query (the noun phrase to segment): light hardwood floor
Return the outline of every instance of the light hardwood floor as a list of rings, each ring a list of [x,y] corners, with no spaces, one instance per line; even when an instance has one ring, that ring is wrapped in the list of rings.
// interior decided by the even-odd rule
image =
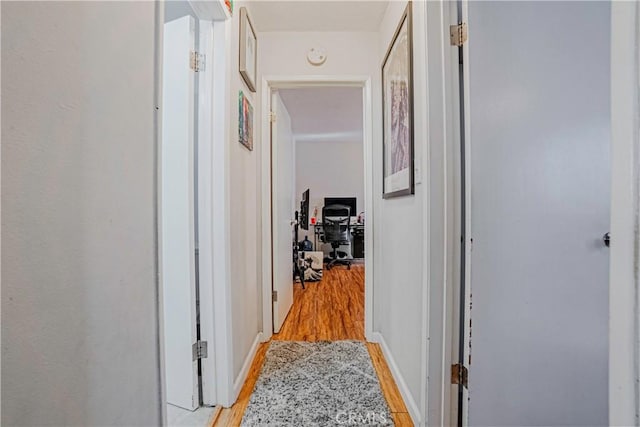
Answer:
[[[321,281],[308,283],[304,291],[299,284],[294,284],[294,300],[293,305],[279,333],[273,336],[273,340],[310,341],[352,339],[364,341],[364,266],[355,264],[350,271],[341,265],[330,270],[324,270],[324,276]],[[367,347],[380,382],[382,391],[386,399],[396,426],[414,426],[379,345],[374,343],[367,343]],[[234,405],[219,411],[213,421],[212,426],[239,426],[263,364],[269,343],[264,343],[259,346],[246,380]]]

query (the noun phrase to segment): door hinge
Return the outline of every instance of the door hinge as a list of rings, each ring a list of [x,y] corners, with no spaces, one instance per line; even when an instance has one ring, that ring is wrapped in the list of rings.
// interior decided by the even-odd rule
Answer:
[[[274,290],[273,292],[272,290],[272,296],[273,302],[277,302],[278,300],[278,292]]]
[[[193,71],[198,72],[204,71],[205,69],[205,55],[199,53],[195,51],[191,51],[190,54],[190,67]]]
[[[466,388],[468,388],[468,370],[462,363],[459,363],[451,365],[451,383],[453,384],[462,385]]]
[[[456,46],[460,47],[466,42],[468,38],[467,29],[467,23],[461,23],[459,24],[450,26],[450,43],[452,46]]]
[[[192,353],[193,361],[195,361],[199,359],[207,358],[208,356],[208,352],[207,341],[198,341],[192,345]]]
[[[269,120],[271,123],[276,122],[276,113],[272,111],[269,114]]]

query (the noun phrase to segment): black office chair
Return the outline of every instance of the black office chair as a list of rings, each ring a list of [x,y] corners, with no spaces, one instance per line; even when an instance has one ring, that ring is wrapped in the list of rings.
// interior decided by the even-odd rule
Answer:
[[[322,208],[322,217],[324,236],[324,241],[331,244],[333,250],[331,254],[331,260],[326,267],[329,271],[336,264],[345,265],[350,269],[351,265],[351,260],[338,258],[337,250],[341,244],[350,244],[351,237],[350,226],[350,207],[342,205],[329,205]]]

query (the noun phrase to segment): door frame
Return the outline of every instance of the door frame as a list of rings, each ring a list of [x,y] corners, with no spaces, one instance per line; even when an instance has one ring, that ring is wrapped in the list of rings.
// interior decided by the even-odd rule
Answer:
[[[455,80],[458,84],[454,100],[458,135],[457,139],[458,145],[454,149],[454,179],[453,192],[455,200],[454,219],[455,217],[454,234],[451,239],[454,247],[454,282],[452,316],[451,347],[451,364],[460,363],[468,369],[471,356],[471,267],[472,230],[471,225],[471,163],[470,100],[468,95],[470,90],[469,67],[469,44],[467,40],[457,51],[456,58],[463,63],[454,70]],[[451,420],[456,422],[458,426],[468,426],[468,387],[451,385],[451,404],[450,408]],[[456,0],[457,23],[468,23],[468,0]]]
[[[214,257],[214,253],[225,252],[217,247],[229,243],[229,238],[215,239],[224,229],[226,220],[222,214],[228,206],[228,201],[221,192],[219,186],[213,185],[209,188],[198,185],[198,203],[197,210],[200,221],[198,230],[199,246],[199,262],[198,267],[200,299],[200,324],[201,340],[208,342],[208,357],[201,360],[203,404],[209,406],[217,405],[227,397],[229,389],[226,385],[231,374],[227,368],[231,345],[221,345],[225,340],[231,342],[228,330],[228,310],[225,302],[227,271],[221,263],[226,263],[225,257]],[[221,84],[214,76],[214,72],[226,71],[228,54],[224,48],[227,44],[227,28],[230,16],[223,3],[217,0],[198,1],[182,0],[191,6],[200,24],[199,44],[208,64],[199,74],[198,111],[198,128],[193,130],[198,134],[198,180],[216,183],[224,171],[225,158],[217,142],[226,140],[225,113],[228,92],[223,78]],[[162,426],[167,424],[167,402],[164,345],[163,297],[161,268],[162,216],[161,201],[162,157],[162,95],[163,73],[164,3],[156,1],[155,12],[156,31],[154,36],[156,53],[155,66],[155,135],[156,157],[155,189],[156,269],[157,279],[156,283],[158,332],[157,341]],[[224,352],[217,352],[216,348],[229,349]],[[214,97],[214,92],[225,95]],[[206,380],[213,376],[213,381]]]
[[[287,89],[332,86],[358,87],[363,89],[363,113],[364,137],[363,141],[364,163],[365,212],[367,212],[367,220],[365,224],[365,338],[370,342],[373,338],[373,225],[374,218],[373,205],[373,159],[372,84],[370,76],[351,75],[323,76],[284,75],[280,76],[263,76],[261,83],[261,138],[263,142],[261,152],[261,185],[262,195],[261,199],[262,237],[261,248],[262,260],[262,342],[268,342],[273,334],[272,301],[273,269],[271,201],[271,124],[269,118],[271,107],[271,94],[273,89]]]
[[[640,23],[640,7],[637,2],[611,2],[611,125],[612,129],[611,150],[612,184],[609,308],[609,425],[640,425],[640,393],[638,387],[640,376],[640,325],[639,321],[640,257],[640,106],[640,35],[637,28]]]

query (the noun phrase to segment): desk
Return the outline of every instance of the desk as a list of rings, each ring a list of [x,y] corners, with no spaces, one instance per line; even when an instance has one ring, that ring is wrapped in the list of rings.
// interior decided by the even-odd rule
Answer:
[[[365,228],[364,223],[353,223],[350,225],[351,233],[351,254],[354,259],[363,258],[365,257],[364,248],[364,230]],[[318,242],[324,243],[322,239],[324,235],[323,224],[318,222],[314,226],[314,250],[318,252]]]

